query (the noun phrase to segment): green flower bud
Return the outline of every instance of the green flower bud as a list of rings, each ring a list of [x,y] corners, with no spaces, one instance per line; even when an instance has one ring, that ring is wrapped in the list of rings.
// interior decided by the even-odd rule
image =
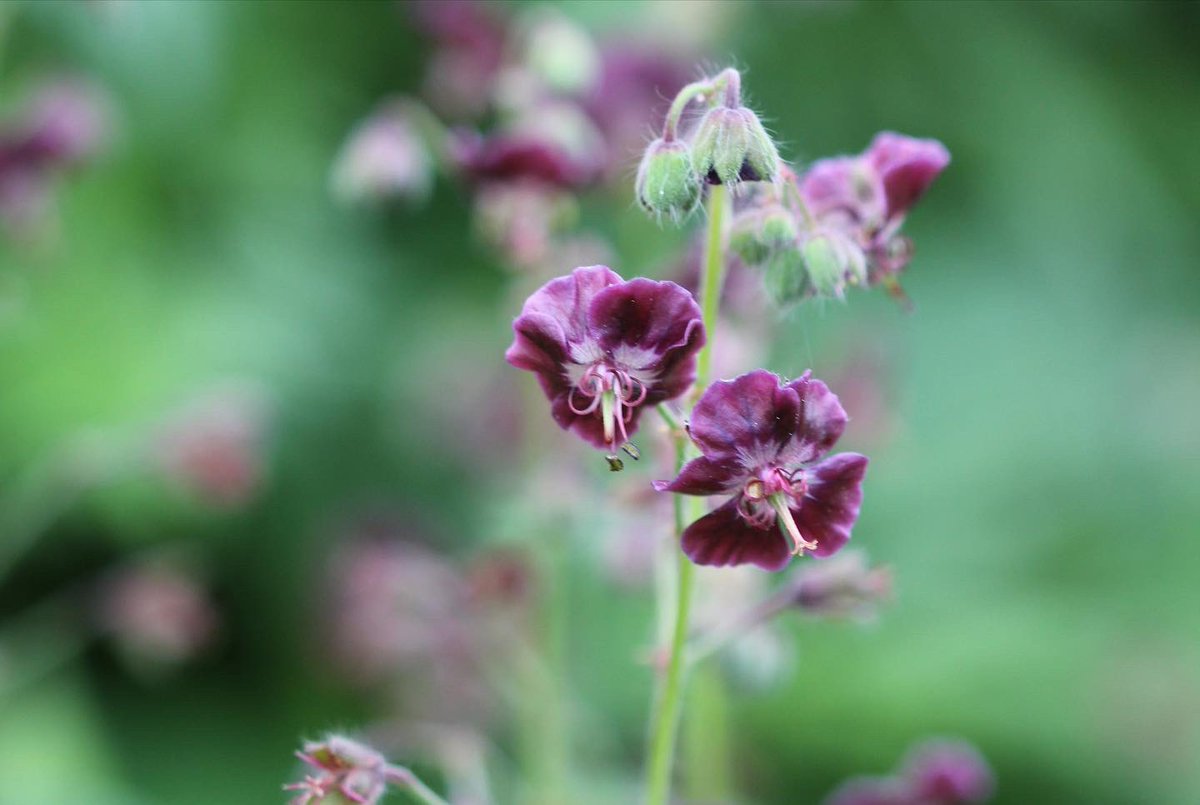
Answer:
[[[808,277],[803,256],[799,248],[794,246],[777,250],[767,261],[764,277],[764,288],[769,298],[778,306],[787,306],[801,301],[812,294],[813,290]]]
[[[736,184],[742,181],[772,181],[778,171],[779,157],[775,146],[756,115],[745,107],[716,107],[707,112],[697,127],[693,140],[693,165],[697,174],[711,184]]]
[[[828,297],[843,298],[847,285],[866,284],[867,272],[865,255],[858,246],[840,233],[828,231],[815,233],[803,240],[800,250],[811,287],[816,294]]]
[[[765,208],[751,208],[737,215],[731,225],[729,247],[747,266],[760,266],[767,262],[775,251],[793,246],[798,236],[798,229],[794,218],[787,210],[777,204],[773,204]]]
[[[677,141],[666,141],[660,138],[651,143],[644,154],[636,179],[636,194],[639,202],[648,213],[677,220],[692,212],[699,203],[702,192],[702,183],[693,169],[690,150],[685,143]]]

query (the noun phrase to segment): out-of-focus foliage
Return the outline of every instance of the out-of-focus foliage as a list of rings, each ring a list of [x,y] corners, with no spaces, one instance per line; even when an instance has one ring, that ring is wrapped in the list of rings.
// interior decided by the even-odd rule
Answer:
[[[545,423],[537,448],[578,472],[581,485],[520,477],[529,461],[496,412],[531,380],[501,366],[510,320],[534,280],[507,272],[471,232],[467,194],[442,182],[425,208],[342,209],[330,194],[329,169],[347,132],[386,94],[417,91],[428,50],[403,7],[380,3],[157,3],[13,2],[0,8],[0,109],[12,109],[43,74],[83,74],[108,92],[115,127],[105,154],[57,183],[52,237],[0,243],[0,507],[0,568],[0,655],[0,803],[260,803],[280,800],[300,738],[370,722],[375,702],[339,679],[322,607],[328,566],[360,517],[382,515],[437,549],[458,557],[521,532],[519,493],[574,511],[564,622],[578,765],[595,801],[631,801],[650,689],[651,595],[604,574],[637,546],[602,489],[620,487],[586,447]],[[843,444],[873,457],[855,543],[893,568],[896,600],[867,628],[793,618],[783,626],[799,647],[793,671],[777,684],[734,693],[729,703],[735,785],[747,802],[816,802],[849,774],[886,772],[916,739],[941,734],[969,737],[993,764],[999,803],[1188,803],[1200,788],[1200,469],[1200,150],[1200,16],[1195,5],[1122,3],[859,3],[697,4],[687,19],[726,26],[709,33],[711,58],[743,67],[752,99],[791,160],[859,151],[883,128],[943,140],[954,161],[905,227],[920,247],[904,281],[917,309],[908,316],[880,292],[802,307],[782,321],[770,368],[867,390],[842,396],[852,420]],[[84,470],[163,442],[177,411],[230,384],[251,390],[266,417],[254,495],[241,507],[215,506],[173,479],[142,471],[33,502],[51,456],[83,454]],[[95,581],[135,558],[163,555],[203,572],[221,619],[209,646],[177,670],[131,666],[111,640],[73,641],[92,619],[87,602]],[[580,223],[607,236],[621,274],[664,275],[686,242],[635,209],[632,153],[625,196],[586,200]],[[603,2],[563,4],[564,11],[597,33],[663,7]],[[38,542],[18,551],[15,511],[58,512]],[[499,731],[493,772],[503,793],[514,775],[511,736]],[[638,480],[667,476],[665,467],[636,468]]]

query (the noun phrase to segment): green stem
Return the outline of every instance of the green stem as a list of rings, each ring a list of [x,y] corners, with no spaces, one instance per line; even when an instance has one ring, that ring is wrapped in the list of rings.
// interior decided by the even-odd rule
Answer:
[[[387,780],[411,794],[413,799],[425,805],[449,805],[448,801],[443,798],[431,789],[410,770],[406,768],[393,766],[386,771]]]
[[[713,185],[710,191],[708,208],[709,217],[701,293],[702,313],[707,339],[698,356],[697,367],[697,376],[694,393],[697,398],[702,394],[710,379],[713,347],[721,293],[724,277],[724,220],[727,203],[727,192],[724,185]]]
[[[679,121],[688,104],[697,97],[710,92],[713,88],[713,82],[706,80],[686,85],[675,97],[665,119],[663,133],[663,141],[668,142],[675,140]]]
[[[674,753],[682,700],[685,650],[694,578],[694,566],[683,552],[678,551],[678,576],[675,621],[666,678],[652,728],[649,763],[647,805],[665,805],[669,800]],[[683,507],[677,502],[676,528],[681,530],[684,518],[679,515]]]
[[[710,666],[692,669],[687,699],[688,717],[683,725],[682,753],[686,770],[683,795],[687,801],[702,802],[729,802],[733,800],[729,737],[729,703],[725,680],[718,667]]]
[[[674,618],[666,675],[651,726],[648,763],[647,805],[666,805],[670,796],[673,762],[682,705],[690,611],[696,566],[679,550]],[[724,186],[718,185],[712,188],[709,201],[708,233],[702,281],[702,313],[708,338],[699,355],[696,381],[697,395],[707,386],[711,370],[711,355],[724,271],[724,224],[727,196]],[[690,517],[685,513],[683,496],[675,496],[675,537],[681,537],[687,522],[705,514],[703,499],[687,498]],[[680,470],[687,459],[687,441],[680,435],[676,441],[676,471]]]
[[[800,213],[807,229],[811,231],[816,229],[817,225],[815,217],[805,202],[797,184],[796,179],[792,171],[788,170],[783,175],[782,180],[789,200]]]

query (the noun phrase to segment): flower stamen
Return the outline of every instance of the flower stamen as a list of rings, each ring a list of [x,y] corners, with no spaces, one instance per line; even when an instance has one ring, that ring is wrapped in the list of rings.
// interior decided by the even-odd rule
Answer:
[[[769,496],[769,501],[776,513],[778,525],[783,533],[792,540],[793,544],[792,554],[796,556],[803,556],[805,550],[814,551],[818,548],[818,543],[804,539],[795,522],[787,502],[788,498],[784,493],[776,493]]]

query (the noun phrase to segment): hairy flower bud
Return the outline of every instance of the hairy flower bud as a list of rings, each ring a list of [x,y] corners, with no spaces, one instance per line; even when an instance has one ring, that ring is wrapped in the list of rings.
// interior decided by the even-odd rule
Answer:
[[[341,805],[345,803],[359,803],[363,805],[375,805],[385,793],[392,768],[383,756],[370,747],[341,735],[332,735],[320,742],[305,742],[304,749],[296,754],[312,771],[302,782],[286,785],[283,789],[300,792],[291,801],[292,805]]]
[[[796,242],[798,231],[795,219],[781,206],[774,204],[766,208],[751,208],[737,215],[732,223],[729,240],[730,249],[748,266],[760,266],[766,263],[776,251],[790,247]]]
[[[773,252],[765,263],[764,288],[769,298],[778,306],[784,306],[796,303],[813,294],[813,290],[806,270],[804,256],[796,245]]]
[[[816,232],[802,240],[800,250],[809,284],[814,292],[819,296],[842,298],[847,285],[865,284],[867,279],[867,268],[865,255],[859,247],[840,233],[831,230]]]
[[[742,181],[771,181],[778,171],[779,157],[775,146],[756,115],[746,107],[716,107],[707,112],[697,127],[693,140],[693,165],[696,173],[710,184],[736,184]]]
[[[647,212],[658,217],[667,217],[676,220],[692,212],[700,200],[702,188],[701,182],[692,165],[692,156],[687,144],[677,141],[666,141],[661,138],[651,143],[646,150],[638,170],[635,187],[638,201]]]

